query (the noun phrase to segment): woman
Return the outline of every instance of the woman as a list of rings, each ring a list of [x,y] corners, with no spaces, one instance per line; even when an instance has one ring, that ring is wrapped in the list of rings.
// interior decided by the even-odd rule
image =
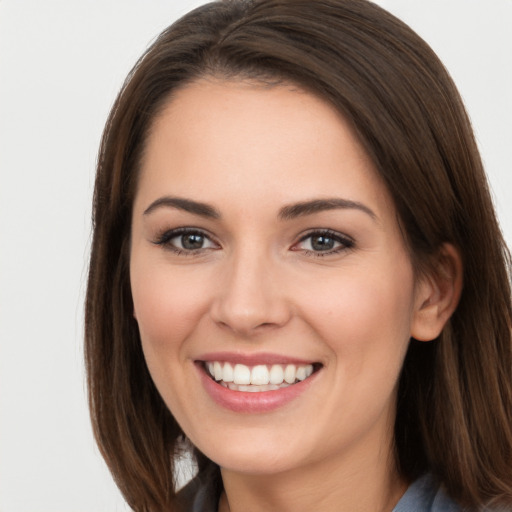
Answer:
[[[510,262],[492,206],[477,148],[459,94],[435,54],[409,28],[375,5],[362,0],[263,0],[214,2],[188,14],[164,32],[133,69],[111,112],[100,150],[94,202],[94,233],[86,309],[86,351],[91,411],[98,444],[122,492],[134,510],[440,510],[512,507],[512,374]],[[175,489],[176,465],[190,445],[198,466],[198,476],[177,495]]]

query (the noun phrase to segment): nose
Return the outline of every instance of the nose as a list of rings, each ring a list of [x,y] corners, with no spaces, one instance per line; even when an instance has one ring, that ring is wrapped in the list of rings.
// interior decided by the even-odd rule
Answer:
[[[211,310],[212,319],[222,328],[227,329],[241,337],[249,338],[266,331],[284,326],[290,320],[292,313],[291,304],[286,295],[285,281],[279,267],[270,257],[244,250],[244,254],[235,255],[230,261],[226,261],[219,280],[219,286],[214,299]]]

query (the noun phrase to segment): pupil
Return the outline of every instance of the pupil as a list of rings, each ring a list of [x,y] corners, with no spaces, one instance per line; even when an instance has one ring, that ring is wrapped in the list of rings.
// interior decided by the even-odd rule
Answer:
[[[197,234],[186,234],[188,235],[183,235],[181,240],[183,248],[191,250],[198,249],[202,248],[204,240],[204,236]]]
[[[312,238],[311,244],[313,249],[319,251],[324,251],[332,249],[334,246],[334,239],[331,238],[326,236],[320,235],[321,236],[316,236]]]

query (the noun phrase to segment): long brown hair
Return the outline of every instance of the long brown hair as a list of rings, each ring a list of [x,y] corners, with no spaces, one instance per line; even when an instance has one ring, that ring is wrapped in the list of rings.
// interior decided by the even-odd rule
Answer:
[[[210,3],[186,15],[162,33],[131,71],[114,105],[104,131],[99,156],[93,206],[94,231],[86,304],[85,348],[91,416],[97,443],[129,505],[136,511],[174,510],[175,502],[174,463],[180,452],[182,432],[153,385],[142,354],[137,324],[134,319],[128,269],[131,212],[141,157],[152,121],[176,89],[205,76],[249,79],[267,83],[294,83],[327,101],[351,123],[393,197],[414,265],[419,272],[427,271],[443,243],[451,243],[461,252],[464,268],[464,287],[459,306],[437,340],[424,344],[412,339],[399,382],[395,438],[397,468],[410,481],[426,471],[432,472],[456,501],[476,508],[486,503],[512,506],[512,369],[510,259],[496,219],[485,176],[468,117],[452,80],[432,50],[407,26],[376,5],[364,0],[230,0]],[[198,453],[200,474],[215,474],[215,464]]]

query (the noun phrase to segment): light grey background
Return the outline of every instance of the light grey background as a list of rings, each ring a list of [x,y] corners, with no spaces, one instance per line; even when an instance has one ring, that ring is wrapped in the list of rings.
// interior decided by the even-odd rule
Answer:
[[[82,354],[83,303],[90,231],[90,208],[96,153],[104,121],[122,81],[137,58],[160,31],[181,14],[204,2],[179,0],[0,0],[0,491],[0,512],[91,512],[127,510],[93,442],[87,413]],[[497,208],[509,245],[512,241],[511,171],[512,153],[512,0],[379,0],[380,4],[403,19],[428,41],[448,67],[460,89],[472,119],[494,193]]]

